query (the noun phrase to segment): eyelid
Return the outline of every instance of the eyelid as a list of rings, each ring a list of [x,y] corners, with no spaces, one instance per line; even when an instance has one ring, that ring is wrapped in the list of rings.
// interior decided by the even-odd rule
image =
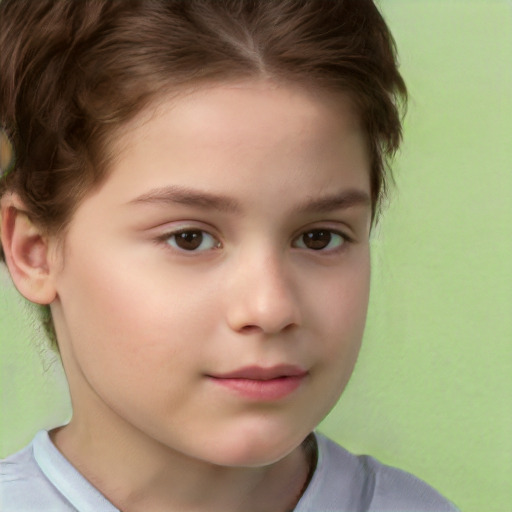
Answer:
[[[317,230],[321,230],[330,231],[341,235],[350,240],[355,241],[356,237],[357,228],[349,223],[334,219],[325,219],[323,220],[317,221],[305,224],[299,229],[297,229],[295,234],[293,237],[294,239],[306,232]]]
[[[165,244],[167,249],[177,252],[175,253],[192,255],[211,251],[222,247],[222,242],[219,236],[212,233],[213,229],[209,229],[202,223],[195,224],[192,222],[182,222],[176,223],[176,227],[172,227],[168,226],[167,229],[162,228],[161,233],[156,238],[156,242],[160,244]],[[188,232],[200,232],[212,238],[216,243],[214,247],[201,250],[188,250],[173,246],[167,241],[170,239],[182,233],[186,233]]]
[[[223,247],[224,245],[222,238],[215,227],[201,221],[189,220],[185,220],[167,223],[157,228],[159,232],[154,239],[157,244],[165,244],[165,248],[181,254],[191,255],[209,252]],[[351,232],[350,227],[344,224],[340,226],[341,222],[337,221],[326,221],[305,227],[301,227],[300,231],[296,231],[291,240],[292,248],[315,253],[333,254],[347,249],[347,245],[354,243],[356,238]],[[326,231],[341,237],[343,241],[338,247],[327,249],[314,249],[306,247],[296,247],[295,242],[307,233],[313,231]],[[188,250],[170,245],[168,241],[170,238],[189,231],[194,231],[201,232],[216,241],[215,246],[207,249],[192,249]]]
[[[292,246],[297,249],[319,254],[332,254],[343,251],[348,247],[346,246],[355,242],[354,237],[348,234],[345,230],[324,225],[315,225],[302,230],[292,238]],[[341,237],[343,241],[339,246],[329,249],[324,248],[318,249],[314,249],[306,247],[298,247],[295,245],[296,241],[301,239],[306,234],[315,231],[325,231]]]

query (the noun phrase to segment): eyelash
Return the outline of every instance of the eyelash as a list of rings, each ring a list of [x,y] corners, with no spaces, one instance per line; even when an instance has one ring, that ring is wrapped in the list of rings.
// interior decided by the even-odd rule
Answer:
[[[292,240],[292,247],[317,253],[325,253],[332,254],[340,252],[345,249],[348,244],[353,243],[353,239],[341,231],[328,228],[319,227],[310,229],[302,232]],[[169,246],[176,251],[182,253],[199,253],[218,249],[222,247],[221,242],[208,232],[202,229],[196,228],[184,228],[178,230],[166,233],[158,238],[158,241],[163,243]],[[323,234],[328,234],[329,238],[326,246],[316,249],[306,246],[303,236],[317,234],[321,239]],[[180,247],[176,241],[181,234],[184,243],[191,243],[194,247],[187,249]],[[209,241],[207,249],[197,250],[206,238]],[[337,246],[333,248],[326,248],[332,243],[333,237],[337,237]],[[310,236],[310,240],[314,243],[313,236]]]
[[[353,239],[341,231],[332,229],[319,227],[320,228],[313,228],[303,232],[298,237],[294,238],[294,246],[300,249],[310,250],[311,251],[321,253],[321,252],[330,254],[339,252],[346,248],[346,245],[353,242]],[[326,246],[316,249],[308,247],[304,244],[304,237],[307,235],[313,235],[314,233],[321,239],[323,234],[328,234],[329,238]],[[338,245],[333,248],[327,248],[331,245],[334,236],[338,238]],[[299,240],[303,241],[303,247],[298,247],[295,242]],[[310,236],[310,241],[314,241],[312,236]],[[325,242],[325,240],[320,240],[320,243]]]
[[[210,239],[210,246],[206,250],[210,250],[221,248],[221,243],[211,234],[204,230],[196,228],[185,228],[167,233],[158,238],[160,241],[170,246],[176,251],[184,253],[191,253],[204,252],[205,250],[196,251],[197,247],[193,249],[185,249],[177,245],[176,241],[181,234],[182,236],[182,241],[193,244],[199,242],[198,248],[203,242],[204,238]],[[173,240],[175,245],[169,242]],[[188,235],[188,240],[185,236]]]

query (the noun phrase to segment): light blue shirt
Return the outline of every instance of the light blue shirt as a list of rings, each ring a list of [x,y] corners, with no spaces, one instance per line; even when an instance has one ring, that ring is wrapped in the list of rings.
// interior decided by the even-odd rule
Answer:
[[[323,436],[316,433],[318,448],[318,460],[316,469],[308,487],[296,507],[294,512],[458,512],[457,508],[424,482],[405,472],[382,464],[368,456],[355,456]],[[0,511],[7,512],[120,512],[102,494],[87,481],[55,447],[46,431],[40,431],[26,448],[2,461],[0,465]]]

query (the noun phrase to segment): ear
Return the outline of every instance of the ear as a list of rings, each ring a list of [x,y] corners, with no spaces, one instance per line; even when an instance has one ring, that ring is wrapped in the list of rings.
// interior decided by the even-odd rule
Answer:
[[[14,283],[19,292],[29,301],[40,304],[50,304],[57,297],[53,282],[52,268],[47,240],[39,228],[34,225],[26,214],[21,201],[17,195],[8,193],[2,198],[1,207],[1,239],[7,265]]]

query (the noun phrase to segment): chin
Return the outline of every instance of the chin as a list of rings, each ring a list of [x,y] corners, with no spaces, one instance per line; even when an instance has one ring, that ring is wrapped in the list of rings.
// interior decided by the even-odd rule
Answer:
[[[299,434],[287,432],[283,430],[279,433],[258,433],[253,432],[249,434],[233,436],[229,439],[219,440],[212,440],[211,446],[215,448],[215,452],[211,453],[209,458],[211,462],[217,465],[228,467],[261,467],[270,465],[284,458],[296,449],[300,445],[310,432],[310,431]]]

